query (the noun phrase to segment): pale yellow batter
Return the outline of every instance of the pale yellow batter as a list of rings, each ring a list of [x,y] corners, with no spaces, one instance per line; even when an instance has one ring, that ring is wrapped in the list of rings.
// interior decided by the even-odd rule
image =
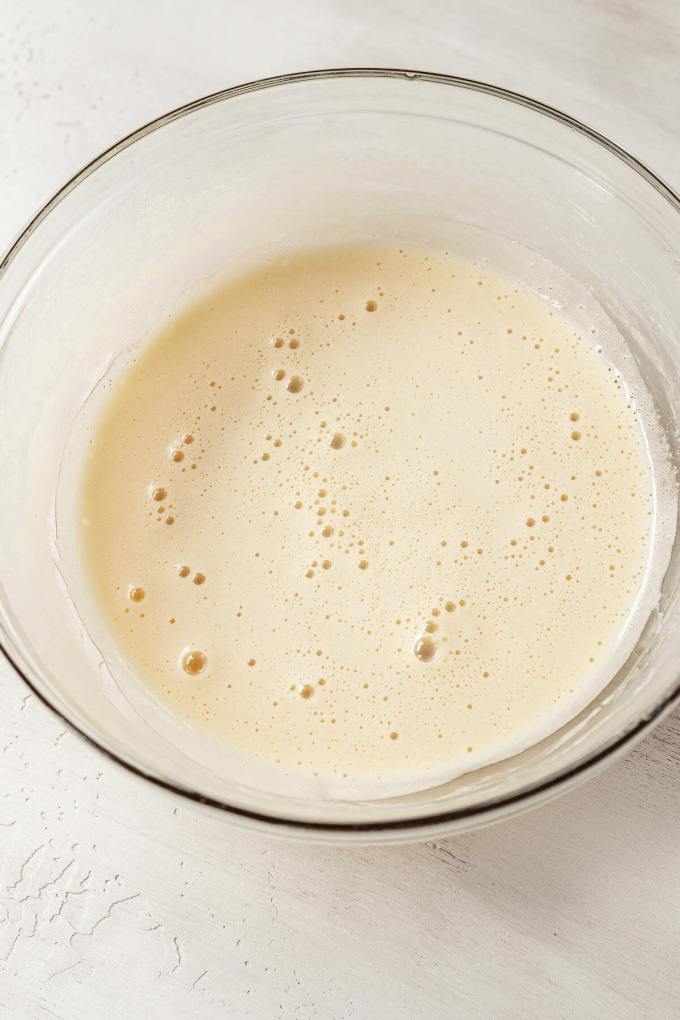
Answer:
[[[375,779],[452,774],[525,747],[569,718],[602,688],[627,641],[650,549],[652,487],[643,434],[624,387],[601,353],[547,302],[481,269],[442,254],[363,247],[312,252],[277,262],[228,285],[169,325],[134,363],[116,388],[91,448],[83,494],[84,548],[102,611],[138,677],[181,717],[231,746],[284,766],[325,775]]]

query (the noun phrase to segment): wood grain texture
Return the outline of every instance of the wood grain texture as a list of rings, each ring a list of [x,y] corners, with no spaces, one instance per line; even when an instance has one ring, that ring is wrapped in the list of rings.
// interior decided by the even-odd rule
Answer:
[[[680,715],[673,716],[609,772],[539,811],[477,834],[409,848],[340,850],[278,844],[236,832],[137,782],[65,732],[5,668],[0,672],[0,1017],[70,1020],[139,1017],[386,1019],[636,1018],[671,1020],[680,1014]],[[477,1],[333,0],[171,2],[3,0],[0,22],[0,247],[5,247],[36,208],[79,166],[139,123],[192,98],[253,77],[318,66],[364,64],[420,67],[484,79],[537,96],[582,118],[639,156],[676,187],[680,186],[680,8],[674,0]]]

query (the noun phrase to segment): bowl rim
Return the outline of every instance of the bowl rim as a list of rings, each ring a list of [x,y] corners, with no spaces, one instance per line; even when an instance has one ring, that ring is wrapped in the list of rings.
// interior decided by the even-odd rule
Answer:
[[[680,672],[666,694],[639,719],[618,736],[572,765],[560,769],[543,779],[501,796],[487,798],[470,807],[435,811],[409,818],[364,822],[316,821],[254,810],[206,795],[149,771],[108,747],[81,724],[73,720],[41,689],[42,681],[33,679],[0,639],[0,653],[33,694],[78,736],[128,772],[189,801],[215,809],[228,816],[281,832],[319,834],[368,836],[409,830],[417,837],[418,830],[439,831],[476,827],[493,820],[494,816],[529,808],[533,802],[548,798],[587,776],[637,741],[680,700]],[[194,112],[239,96],[285,85],[342,78],[395,79],[445,85],[481,93],[531,110],[575,131],[606,150],[634,171],[680,214],[680,197],[657,174],[627,151],[602,134],[556,108],[517,92],[476,80],[447,74],[394,68],[368,67],[344,67],[302,71],[258,79],[209,94],[174,109],[150,121],[123,137],[89,162],[62,185],[20,232],[0,262],[0,285],[8,268],[43,221],[66,196],[100,167],[129,147],[162,127]]]

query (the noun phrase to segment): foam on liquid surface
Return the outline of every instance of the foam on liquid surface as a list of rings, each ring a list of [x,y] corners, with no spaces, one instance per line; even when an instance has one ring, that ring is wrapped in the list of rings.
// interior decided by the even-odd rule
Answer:
[[[592,342],[545,302],[484,270],[441,254],[362,247],[314,252],[275,262],[221,289],[171,324],[134,361],[113,394],[91,449],[83,493],[84,546],[99,604],[121,650],[141,680],[178,716],[238,750],[286,768],[352,781],[434,781],[527,747],[571,717],[601,689],[640,631],[635,615],[650,549],[653,500],[650,467],[640,423],[620,379]]]

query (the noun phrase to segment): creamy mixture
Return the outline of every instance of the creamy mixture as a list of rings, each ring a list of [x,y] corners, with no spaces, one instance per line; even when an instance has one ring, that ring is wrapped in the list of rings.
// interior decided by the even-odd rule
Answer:
[[[635,612],[650,550],[653,503],[650,469],[643,433],[622,381],[589,337],[531,291],[440,252],[356,247],[320,250],[273,262],[225,286],[175,320],[134,360],[113,393],[90,449],[83,496],[84,548],[100,606],[122,652],[138,676],[177,716],[236,749],[284,767],[325,776],[379,779],[451,775],[526,747],[568,720],[602,688],[640,631]]]

